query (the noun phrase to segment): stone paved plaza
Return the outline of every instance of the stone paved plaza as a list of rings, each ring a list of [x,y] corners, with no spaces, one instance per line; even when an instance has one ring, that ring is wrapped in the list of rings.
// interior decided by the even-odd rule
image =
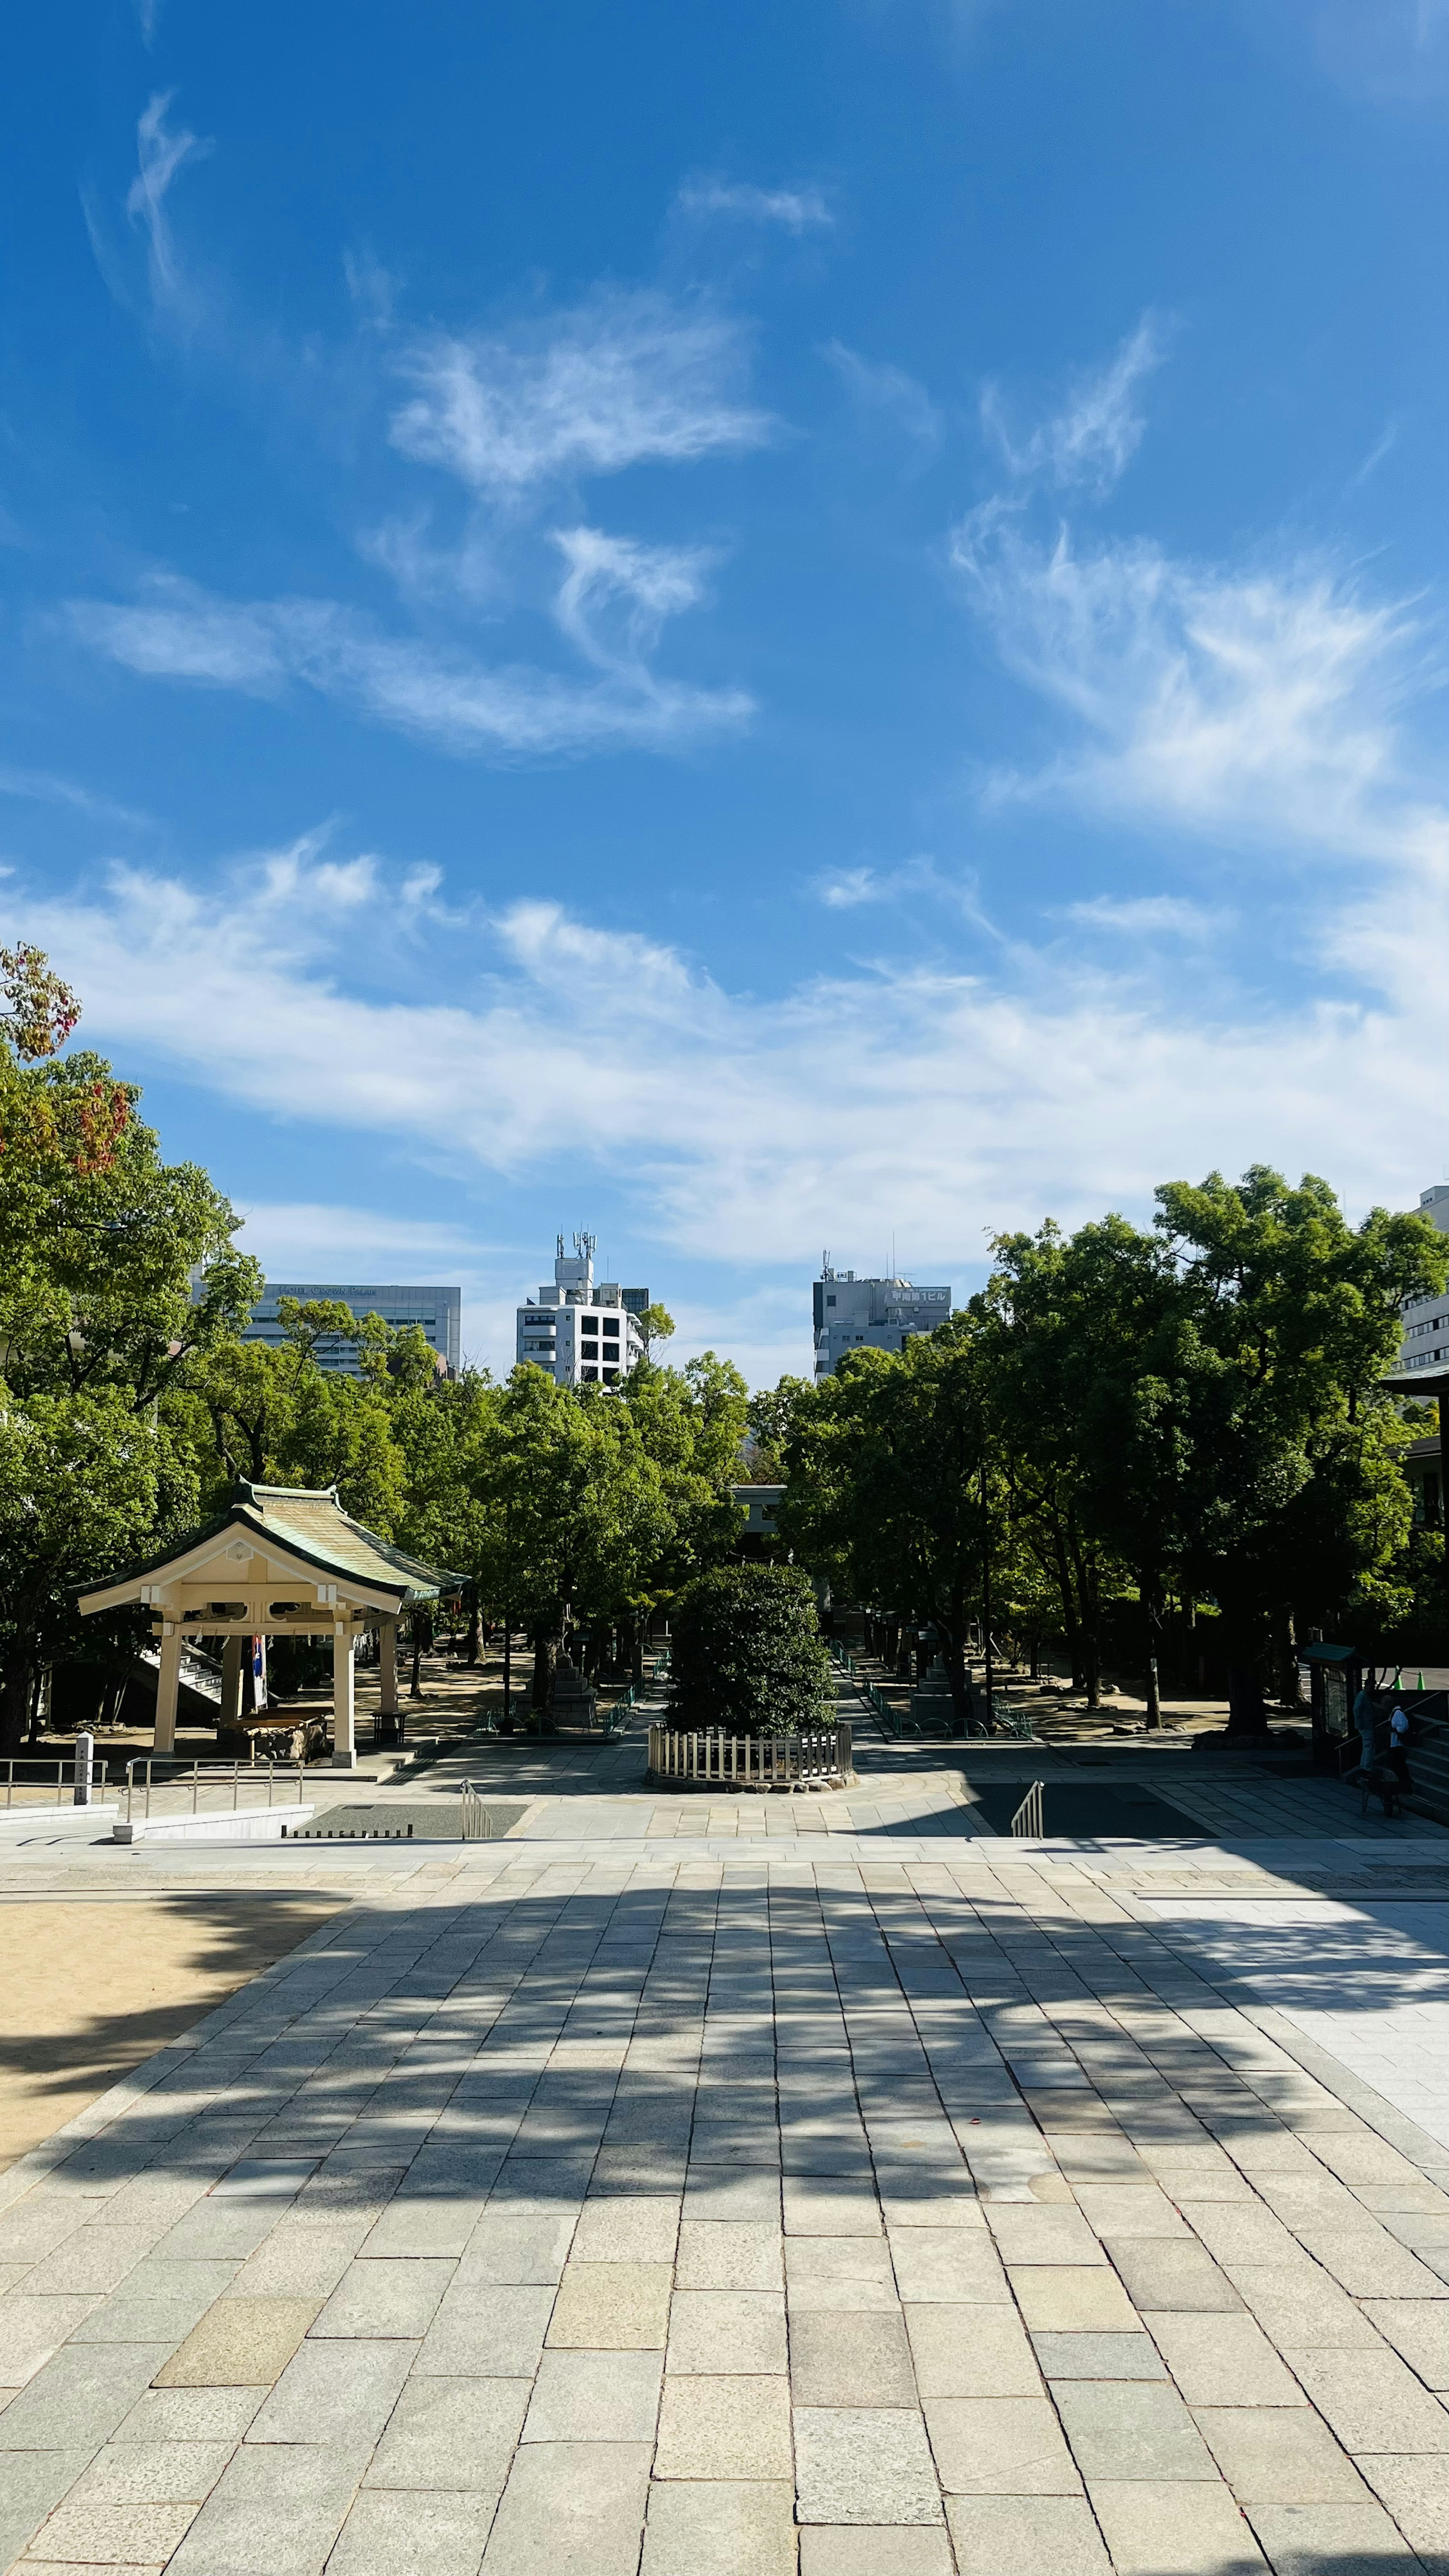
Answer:
[[[325,1925],[0,2179],[0,2566],[246,2576],[975,2576],[1449,2570],[1449,1839],[1427,1824],[1364,1831],[1350,1802],[1230,1843],[1017,1846],[977,1832],[961,1793],[918,1762],[880,1771],[826,1831],[774,1809],[666,1810],[615,1757],[602,1798],[578,1775],[498,1843],[116,1850],[64,1818],[13,1833],[0,1862],[0,1898],[65,1903],[310,1891],[340,1900]]]

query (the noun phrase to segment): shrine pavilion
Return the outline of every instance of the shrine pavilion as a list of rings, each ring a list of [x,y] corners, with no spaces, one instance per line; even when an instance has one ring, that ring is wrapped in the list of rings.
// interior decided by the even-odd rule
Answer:
[[[359,1634],[376,1629],[380,1643],[380,1712],[397,1715],[396,1635],[400,1616],[461,1588],[462,1577],[422,1564],[354,1520],[342,1509],[335,1486],[321,1491],[243,1483],[224,1514],[125,1576],[80,1595],[79,1610],[87,1617],[135,1606],[150,1608],[159,1654],[154,1746],[158,1755],[174,1751],[181,1656],[187,1643],[220,1635],[223,1643],[221,1725],[236,1719],[243,1659],[256,1636],[330,1637],[333,1651],[334,1768],[355,1767],[354,1649]]]

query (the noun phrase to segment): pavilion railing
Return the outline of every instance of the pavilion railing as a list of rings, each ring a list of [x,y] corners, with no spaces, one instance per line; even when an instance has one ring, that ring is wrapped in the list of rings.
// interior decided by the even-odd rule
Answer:
[[[763,1788],[840,1785],[853,1778],[853,1743],[850,1723],[842,1722],[828,1729],[777,1736],[736,1736],[720,1730],[677,1730],[658,1723],[649,1726],[649,1772],[657,1780]]]

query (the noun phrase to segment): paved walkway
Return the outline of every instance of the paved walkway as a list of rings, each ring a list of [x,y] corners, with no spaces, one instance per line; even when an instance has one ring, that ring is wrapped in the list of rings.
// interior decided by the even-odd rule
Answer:
[[[0,2568],[145,2568],[185,2576],[1107,2576],[1449,2570],[1449,1836],[1284,1832],[1273,1842],[1027,1847],[925,1826],[721,1836],[710,1814],[652,1833],[645,1801],[591,1835],[588,1796],[544,1810],[548,1834],[492,1843],[132,1851],[36,1836],[0,1861],[0,1898],[147,1902],[159,1888],[342,1895],[346,1909],[0,2179]],[[918,1770],[871,1798],[920,1808]]]

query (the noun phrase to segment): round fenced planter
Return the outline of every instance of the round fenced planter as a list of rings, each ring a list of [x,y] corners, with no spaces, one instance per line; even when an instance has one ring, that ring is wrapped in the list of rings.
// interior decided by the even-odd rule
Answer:
[[[649,1777],[679,1788],[821,1790],[843,1787],[854,1780],[852,1730],[849,1722],[813,1732],[773,1737],[740,1737],[717,1730],[675,1730],[654,1722],[649,1727]]]

